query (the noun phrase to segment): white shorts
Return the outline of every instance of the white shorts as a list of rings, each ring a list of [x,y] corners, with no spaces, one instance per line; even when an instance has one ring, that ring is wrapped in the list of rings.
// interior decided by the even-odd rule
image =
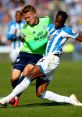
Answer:
[[[11,49],[10,52],[9,56],[12,63],[14,63],[19,54],[20,48],[15,48],[17,49]]]
[[[38,61],[37,64],[37,66],[38,64],[44,74],[46,75],[47,79],[51,80],[52,78],[51,79],[51,74],[53,74],[53,73],[58,66],[60,61],[59,56],[57,56],[51,53],[52,54],[47,54],[49,55],[45,56]]]

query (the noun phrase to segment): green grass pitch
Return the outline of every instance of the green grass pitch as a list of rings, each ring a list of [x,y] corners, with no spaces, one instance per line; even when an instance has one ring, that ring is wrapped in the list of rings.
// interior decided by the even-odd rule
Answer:
[[[35,86],[35,81],[33,81],[29,88],[25,90],[21,96],[20,102],[17,108],[16,106],[15,108],[10,105],[9,104],[7,108],[5,108],[0,105],[0,117],[81,117],[82,115],[82,107],[75,107],[71,105],[67,104],[58,104],[58,103],[45,100],[39,99],[40,98],[36,97]],[[62,62],[61,60],[61,63],[57,70],[56,70],[54,75],[54,79],[50,84],[48,88],[48,90],[50,90],[54,92],[62,95],[66,95],[68,96],[73,93],[76,94],[77,98],[82,101],[82,62]],[[0,63],[0,97],[8,95],[12,90],[11,83],[10,85],[11,70],[11,66],[9,62],[5,61]]]

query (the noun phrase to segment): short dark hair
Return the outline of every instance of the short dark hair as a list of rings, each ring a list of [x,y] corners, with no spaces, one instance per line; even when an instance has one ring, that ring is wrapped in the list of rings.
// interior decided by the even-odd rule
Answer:
[[[64,11],[59,10],[56,16],[56,17],[60,16],[64,19],[64,23],[65,22],[68,16],[68,14]]]
[[[26,13],[31,11],[35,13],[36,13],[36,9],[31,5],[27,5],[22,9],[22,13]]]
[[[18,10],[17,9],[16,14],[18,13],[22,15],[22,12]]]

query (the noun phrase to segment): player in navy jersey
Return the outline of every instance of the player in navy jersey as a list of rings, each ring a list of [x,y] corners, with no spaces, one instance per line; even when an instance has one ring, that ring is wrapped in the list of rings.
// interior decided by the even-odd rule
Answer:
[[[12,63],[12,65],[15,61],[19,53],[20,48],[23,44],[20,39],[20,31],[23,26],[25,23],[26,22],[22,19],[22,15],[21,11],[17,10],[19,11],[16,11],[15,15],[15,19],[10,22],[8,26],[7,38],[8,42],[10,45],[10,52],[9,56]]]
[[[11,78],[11,84],[13,88],[13,90],[16,86],[19,80],[19,76],[20,77],[23,70],[27,64],[34,64],[32,65],[36,64],[39,59],[42,58],[45,51],[48,38],[47,37],[47,27],[50,22],[50,18],[47,16],[42,17],[38,17],[37,14],[36,8],[34,8],[34,7],[30,5],[26,5],[21,11],[23,17],[26,23],[25,24],[22,28],[21,31],[21,40],[22,40],[24,44],[23,45],[20,49],[19,55],[16,60],[13,66]],[[11,38],[12,41],[12,45],[14,42],[14,46],[17,46],[15,45],[16,43],[16,34],[17,30],[13,29],[14,28],[16,27],[12,26],[13,32],[15,32],[11,35],[11,31],[10,29],[8,34],[9,41]],[[20,95],[21,94],[17,95],[14,99],[10,100],[10,102],[14,107],[18,105],[20,96]],[[12,36],[12,40],[11,37],[11,36]],[[15,54],[15,51],[14,52]],[[14,56],[13,57],[14,59]]]
[[[48,38],[49,38],[46,49],[46,52],[43,58],[38,61],[36,65],[32,65],[30,64],[26,66],[21,77],[22,80],[19,83],[12,92],[7,96],[1,99],[0,100],[0,104],[4,105],[5,104],[9,102],[9,100],[10,100],[20,93],[29,86],[31,82],[35,79],[36,79],[36,92],[37,96],[43,99],[47,99],[52,101],[68,103],[77,106],[82,106],[82,103],[78,101],[74,94],[69,97],[65,96],[63,96],[59,95],[51,91],[46,91],[47,87],[52,79],[53,78],[52,75],[56,68],[58,67],[60,59],[60,56],[62,52],[62,48],[67,39],[70,38],[70,37],[79,41],[82,42],[82,36],[78,35],[79,34],[75,32],[70,28],[64,25],[67,18],[67,13],[63,11],[59,11],[56,16],[55,25],[54,24],[50,24],[48,27]],[[28,69],[29,68],[31,69]]]

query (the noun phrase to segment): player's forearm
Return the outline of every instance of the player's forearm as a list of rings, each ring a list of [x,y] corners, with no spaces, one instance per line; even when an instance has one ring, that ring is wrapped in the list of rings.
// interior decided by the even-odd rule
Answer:
[[[28,42],[28,44],[32,50],[37,50],[38,49],[47,43],[48,39],[47,41],[47,37],[46,39],[39,40],[35,41],[37,40],[32,40]]]
[[[76,39],[77,41],[82,42],[82,35],[79,35]]]

